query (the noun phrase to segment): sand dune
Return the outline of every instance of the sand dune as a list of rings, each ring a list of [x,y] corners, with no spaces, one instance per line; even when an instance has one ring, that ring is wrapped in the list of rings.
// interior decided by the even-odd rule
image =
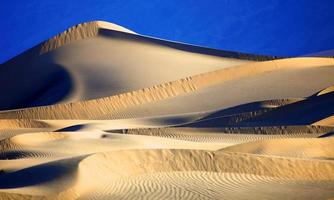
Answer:
[[[233,146],[229,147],[223,149],[223,151],[228,151],[248,153],[256,154],[271,155],[291,157],[305,158],[320,159],[333,159],[334,155],[333,140],[334,140],[333,136],[328,138],[303,138],[275,139],[259,141],[252,142]]]
[[[0,199],[257,199],[329,199],[334,197],[334,110],[332,105],[334,98],[334,58],[314,57],[282,58],[224,51],[178,43],[144,36],[109,22],[96,21],[77,25],[0,65]]]
[[[71,193],[76,198],[120,199],[124,197],[132,198],[136,196],[140,198],[150,199],[163,198],[212,198],[217,199],[226,192],[228,196],[245,199],[247,192],[258,188],[257,194],[250,198],[269,197],[271,193],[264,189],[279,186],[278,190],[272,192],[280,197],[279,192],[286,194],[296,199],[303,199],[306,195],[289,191],[288,186],[295,185],[303,190],[314,187],[321,187],[322,191],[319,195],[309,192],[310,198],[323,198],[330,197],[334,192],[330,189],[333,185],[333,163],[329,161],[315,161],[299,159],[260,156],[245,154],[189,150],[125,150],[94,154],[93,155],[60,160],[38,165],[2,175],[2,181],[11,179],[20,175],[21,183],[8,183],[2,187],[4,191],[8,190],[15,191],[9,188],[21,186],[21,191],[30,190],[37,190],[33,180],[26,180],[24,174],[41,172],[47,169],[54,172],[40,181],[52,188],[51,191],[35,192],[39,195],[49,195],[54,198],[61,198],[63,194]],[[55,181],[64,183],[57,188],[51,187]],[[69,177],[78,179],[75,183],[70,183]],[[235,194],[240,186],[241,195]],[[62,193],[58,195],[58,189],[63,189]]]
[[[285,159],[277,158],[256,157],[243,154],[224,154],[201,151],[189,151],[171,150],[163,151],[133,152],[124,152],[125,155],[116,158],[122,160],[128,156],[133,156],[133,153],[139,153],[146,156],[138,161],[137,165],[141,166],[142,169],[134,168],[130,165],[131,169],[117,171],[113,177],[117,176],[129,176],[130,179],[122,179],[116,183],[114,187],[110,186],[108,188],[112,190],[112,194],[116,193],[115,197],[129,190],[128,195],[134,195],[129,191],[134,191],[134,194],[145,195],[144,197],[154,199],[154,195],[159,195],[163,196],[167,191],[166,197],[179,198],[183,196],[188,199],[194,198],[215,199],[219,199],[225,193],[232,196],[237,192],[239,187],[246,190],[251,187],[252,182],[258,186],[256,183],[260,182],[268,182],[274,185],[280,182],[289,182],[290,178],[302,180],[312,184],[312,180],[307,180],[307,171],[312,169],[302,159],[295,163]],[[289,171],[289,177],[280,176],[286,173],[279,170],[281,164],[287,164],[291,164],[291,169],[295,167],[299,164],[305,164],[305,172],[305,176],[298,178],[300,172],[293,172]],[[114,159],[115,157],[104,154],[100,159]],[[107,162],[105,170],[114,170],[113,166],[107,164],[112,162]],[[129,171],[136,174],[144,174],[141,176],[127,175]],[[160,192],[156,192],[148,185],[152,185],[153,189],[160,188]],[[190,190],[184,190],[185,194],[182,194],[183,188],[193,188]],[[264,180],[276,177],[276,181]],[[258,196],[270,196],[264,192]],[[159,162],[155,161],[159,158],[164,158]],[[173,188],[171,195],[168,188]],[[238,181],[233,181],[233,177],[236,177]],[[234,189],[231,184],[237,185]],[[173,173],[168,173],[168,171],[176,171]],[[313,176],[318,172],[312,172]],[[167,188],[163,189],[166,183]],[[265,190],[258,190],[259,193]],[[240,198],[247,198],[241,195]],[[145,165],[140,165],[140,163],[145,163]],[[244,189],[243,184],[247,186]],[[90,161],[86,159],[84,162]],[[185,171],[188,173],[180,173]],[[265,168],[260,167],[265,166]]]
[[[73,102],[118,94],[148,87],[165,82],[172,81],[189,76],[239,64],[251,62],[250,60],[242,58],[241,54],[216,51],[210,52],[202,48],[168,42],[133,34],[123,28],[119,28],[115,25],[102,22],[91,22],[74,27],[55,37],[35,47],[31,50],[14,59],[2,64],[1,79],[0,87],[4,95],[0,99],[1,109],[9,109],[52,104],[62,102]],[[34,71],[39,71],[28,76],[24,75]],[[149,57],[154,57],[154,59],[145,59]],[[8,88],[8,83],[13,86]],[[17,70],[23,72],[18,74]]]
[[[334,74],[333,59],[327,58],[296,58],[256,63],[223,69],[194,76],[174,81],[127,93],[92,100],[46,106],[1,112],[0,118],[21,118],[44,119],[112,119],[120,115],[127,116],[126,111],[139,105],[143,105],[143,111],[140,113],[148,113],[145,115],[170,114],[178,114],[188,112],[198,112],[208,110],[227,108],[246,103],[270,99],[298,98],[308,96],[334,83],[332,78]],[[211,97],[214,101],[203,101],[196,103],[195,99],[204,99],[204,97]],[[156,104],[160,111],[156,111],[157,107],[150,105],[152,103]],[[194,102],[193,104],[184,104],[189,101]],[[250,88],[258,88],[256,92]],[[217,96],[223,92],[225,95]],[[236,88],[238,88],[238,94],[236,94]],[[170,104],[179,105],[174,107]],[[289,87],[294,84],[294,88]],[[233,94],[236,98],[231,98]]]

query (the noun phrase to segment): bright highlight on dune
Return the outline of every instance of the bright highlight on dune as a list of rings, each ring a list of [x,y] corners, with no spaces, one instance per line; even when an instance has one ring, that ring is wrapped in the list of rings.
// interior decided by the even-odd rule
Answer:
[[[334,197],[334,58],[318,57],[279,58],[216,50],[142,36],[122,27],[106,22],[97,21],[77,25],[10,60],[0,66],[0,199],[208,199],[330,199]]]

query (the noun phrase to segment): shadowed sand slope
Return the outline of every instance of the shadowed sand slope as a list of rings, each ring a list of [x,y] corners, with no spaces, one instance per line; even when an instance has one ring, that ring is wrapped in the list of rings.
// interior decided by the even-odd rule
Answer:
[[[239,200],[280,199],[334,199],[334,106],[334,58],[315,57],[281,58],[224,51],[189,45],[143,36],[120,26],[106,22],[96,21],[77,25],[0,65],[0,199],[209,199],[234,199]]]

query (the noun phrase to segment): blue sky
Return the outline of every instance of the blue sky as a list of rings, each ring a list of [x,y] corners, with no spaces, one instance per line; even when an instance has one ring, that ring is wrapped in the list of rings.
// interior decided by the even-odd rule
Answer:
[[[328,0],[150,0],[51,0],[0,0],[0,63],[5,61],[41,42],[61,32],[69,27],[82,22],[96,20],[105,20],[121,25],[141,34],[214,48],[252,53],[283,56],[293,56],[331,49],[334,49],[334,0]]]

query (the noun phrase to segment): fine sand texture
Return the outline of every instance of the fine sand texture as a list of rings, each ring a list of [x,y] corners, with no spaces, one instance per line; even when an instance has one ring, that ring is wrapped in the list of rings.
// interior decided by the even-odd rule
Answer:
[[[109,22],[95,21],[77,25],[36,46],[16,57],[0,65],[0,199],[144,199],[160,200],[169,199],[215,199],[219,200],[298,199],[328,200],[334,197],[334,58],[315,53],[304,57],[284,58],[218,50],[147,37]]]

